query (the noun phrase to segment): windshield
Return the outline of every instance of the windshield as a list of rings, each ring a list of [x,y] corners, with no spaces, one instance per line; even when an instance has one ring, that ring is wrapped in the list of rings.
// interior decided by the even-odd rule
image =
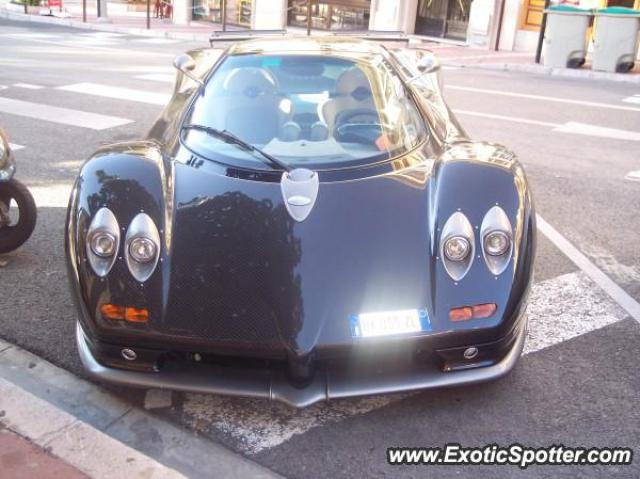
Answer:
[[[380,55],[357,58],[317,55],[256,55],[230,55],[214,73],[202,93],[195,101],[184,124],[199,125],[230,133],[292,167],[327,169],[367,164],[394,158],[414,148],[426,137],[425,125],[412,99],[387,61]],[[195,152],[207,158],[236,166],[257,169],[273,167],[253,153],[199,129],[188,129],[183,132],[184,143]]]

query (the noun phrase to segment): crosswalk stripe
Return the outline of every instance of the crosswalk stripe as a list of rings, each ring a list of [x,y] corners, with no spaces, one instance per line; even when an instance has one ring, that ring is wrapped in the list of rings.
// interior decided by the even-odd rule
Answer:
[[[13,99],[0,97],[0,112],[56,123],[98,130],[102,130],[131,123],[134,122],[132,120],[116,117],[59,107]]]
[[[171,95],[145,91],[86,82],[58,87],[56,88],[60,90],[99,96],[116,99],[125,100],[157,105],[166,105]]]
[[[153,74],[138,75],[134,78],[139,79],[153,81],[171,83],[173,83],[175,79],[175,75],[171,74],[155,73],[151,73]]]

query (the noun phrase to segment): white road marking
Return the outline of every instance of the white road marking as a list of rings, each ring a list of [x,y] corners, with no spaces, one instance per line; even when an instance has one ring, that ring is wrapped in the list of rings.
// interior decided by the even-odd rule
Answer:
[[[640,94],[636,94],[636,95],[631,96],[623,99],[624,102],[636,104],[640,104]]]
[[[185,394],[183,408],[186,421],[195,429],[212,427],[231,437],[241,450],[252,454],[278,445],[317,426],[340,421],[354,415],[364,414],[409,396],[411,394],[387,395],[349,399],[317,404],[301,410],[293,409],[278,403],[269,404],[263,400],[242,399],[200,394]],[[585,273],[578,271],[533,285],[528,310],[530,325],[524,354],[535,352],[616,322],[626,317],[625,312],[591,281]]]
[[[454,113],[463,115],[494,119],[508,121],[518,123],[529,124],[538,126],[542,126],[554,128],[562,126],[561,124],[543,121],[529,119],[517,117],[495,114],[480,112],[470,111],[466,110],[454,109]]]
[[[556,132],[585,135],[592,137],[598,137],[623,140],[636,141],[640,141],[640,132],[604,127],[569,121],[563,124],[497,114],[454,109],[454,113],[462,115],[472,116],[532,125],[552,128]]]
[[[153,73],[152,74],[138,75],[134,78],[139,79],[153,81],[169,83],[174,83],[175,79],[175,74]]]
[[[449,89],[496,95],[523,98],[527,99],[563,103],[599,108],[603,108],[629,111],[640,112],[640,108],[628,106],[605,103],[580,100],[548,96],[512,92],[508,92],[500,90],[487,89],[447,84],[445,88]]]
[[[0,112],[56,123],[98,130],[102,130],[131,123],[133,120],[82,111],[13,99],[0,97]]]
[[[635,319],[640,322],[640,304],[598,268],[591,261],[539,215],[537,215],[537,223],[538,229],[599,286],[631,316]]]
[[[157,37],[157,38],[151,37],[153,38],[138,39],[134,39],[132,40],[138,43],[153,44],[171,44],[179,42],[181,40],[174,39]]]
[[[43,86],[27,83],[14,83],[12,86],[25,89],[30,89],[37,90],[45,88]]]
[[[0,90],[4,90],[8,88],[8,86],[4,85],[0,85]]]
[[[594,137],[598,137],[622,140],[636,141],[640,141],[640,132],[603,127],[570,121],[562,125],[555,127],[554,131],[566,133],[579,134]]]
[[[134,477],[157,478],[181,478],[185,476],[118,441],[53,405],[39,398],[18,386],[0,377],[0,409],[3,413],[0,419],[0,423],[50,452],[91,477]]]
[[[141,90],[130,89],[128,88],[118,87],[86,82],[88,83],[79,83],[56,88],[60,90],[86,94],[122,100],[134,101],[144,103],[165,106],[170,99],[170,95]]]
[[[73,184],[53,184],[45,186],[28,186],[36,203],[37,207],[64,208],[68,206],[69,199]]]
[[[625,177],[625,179],[633,181],[640,181],[640,170],[635,170],[637,171],[632,171],[628,173]]]
[[[0,37],[6,37],[30,40],[37,39],[59,39],[62,37],[57,34],[53,34],[35,33],[30,32],[26,33],[6,33],[0,34]]]
[[[9,143],[9,148],[14,151],[20,150],[26,148],[22,145],[21,145],[13,143]]]

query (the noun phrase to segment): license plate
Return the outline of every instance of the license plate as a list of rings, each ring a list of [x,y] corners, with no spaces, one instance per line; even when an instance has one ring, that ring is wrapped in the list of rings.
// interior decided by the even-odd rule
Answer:
[[[388,311],[382,312],[364,313],[350,317],[350,324],[351,332],[353,337],[361,338],[387,336],[417,333],[431,330],[430,324],[427,311],[423,309],[414,309],[410,310]]]

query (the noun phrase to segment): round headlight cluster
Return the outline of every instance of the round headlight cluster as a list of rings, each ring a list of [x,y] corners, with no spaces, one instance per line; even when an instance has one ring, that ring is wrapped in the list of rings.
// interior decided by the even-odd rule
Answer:
[[[487,254],[493,256],[500,256],[506,253],[510,248],[510,239],[506,232],[500,231],[492,231],[485,235],[484,240],[484,248]]]
[[[132,239],[129,245],[129,253],[132,259],[139,263],[147,263],[155,259],[157,250],[157,247],[153,240],[146,237],[137,237]]]
[[[114,235],[108,232],[98,231],[91,236],[90,243],[91,250],[97,257],[106,258],[113,256],[117,250],[117,241]]]
[[[465,259],[469,253],[470,247],[470,243],[465,237],[461,236],[454,236],[449,238],[445,241],[443,249],[446,256],[449,260],[454,261],[461,261]]]

